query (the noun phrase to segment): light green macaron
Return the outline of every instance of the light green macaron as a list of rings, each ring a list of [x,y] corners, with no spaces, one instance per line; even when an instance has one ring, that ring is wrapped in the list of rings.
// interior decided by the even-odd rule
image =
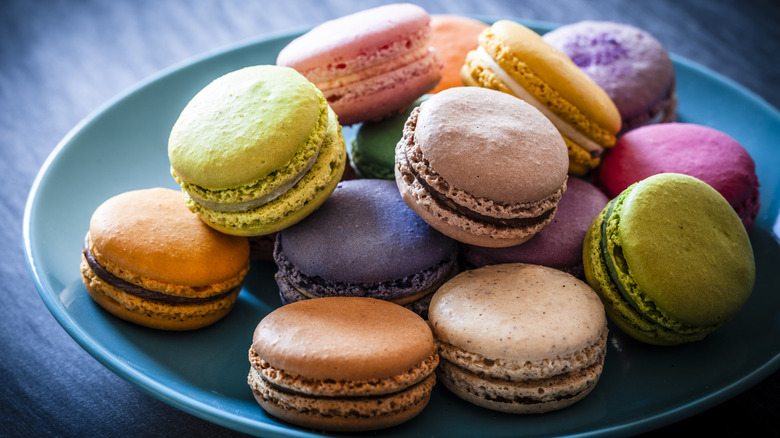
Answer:
[[[346,149],[338,120],[321,93],[312,83],[293,69],[269,65],[242,68],[219,77],[196,94],[183,110],[170,133],[168,151],[172,174],[183,190],[188,207],[209,225],[228,234],[250,236],[270,234],[298,222],[318,207],[335,188],[343,173],[346,157]]]
[[[683,174],[665,173],[656,175],[635,183],[610,202],[591,224],[585,238],[583,256],[587,281],[601,297],[609,317],[621,329],[638,340],[657,345],[676,345],[703,339],[733,317],[750,297],[755,278],[755,263],[751,244],[739,217],[720,194],[701,180]]]

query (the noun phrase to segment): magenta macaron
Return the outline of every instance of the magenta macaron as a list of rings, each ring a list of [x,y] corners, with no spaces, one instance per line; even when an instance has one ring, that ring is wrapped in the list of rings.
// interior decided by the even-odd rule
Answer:
[[[321,90],[343,125],[351,125],[363,121],[380,119],[402,110],[416,99],[435,87],[441,79],[443,68],[436,51],[430,46],[431,30],[429,14],[421,7],[406,3],[398,3],[368,9],[325,22],[292,41],[278,53],[277,65],[292,67],[312,82]]]
[[[643,30],[630,25],[605,21],[583,21],[562,26],[544,35],[543,39],[567,55],[592,79],[602,88],[613,101],[621,116],[622,126],[619,135],[637,127],[654,123],[676,121],[677,113],[676,76],[669,53],[655,37]]]
[[[751,231],[760,206],[759,194],[759,184],[754,161],[746,149],[732,137],[718,130],[701,125],[685,123],[666,123],[646,126],[631,131],[619,138],[614,148],[603,158],[601,166],[593,176],[594,183],[605,191],[608,196],[615,197],[633,183],[659,173],[679,173],[693,176],[705,182],[721,194],[737,212],[747,230]]]
[[[569,178],[567,190],[560,200],[555,216],[550,224],[525,243],[519,245],[501,248],[491,248],[465,244],[461,245],[462,257],[468,268],[474,268],[490,265],[508,263],[524,263],[541,265],[561,270],[583,280],[584,276],[582,252],[585,235],[592,220],[599,214],[609,201],[605,194],[587,181],[577,178]]]

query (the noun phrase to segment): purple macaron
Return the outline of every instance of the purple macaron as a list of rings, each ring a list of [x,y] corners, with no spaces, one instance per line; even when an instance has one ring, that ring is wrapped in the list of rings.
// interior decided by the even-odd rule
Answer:
[[[394,302],[403,305],[426,318],[429,300],[440,285],[457,272],[457,242],[432,228],[407,207],[393,181],[373,179],[342,181],[322,206],[302,221],[278,233],[274,253],[274,259],[278,268],[276,279],[283,304],[310,298],[333,296],[365,296]]]
[[[567,190],[559,202],[553,221],[527,242],[520,245],[502,248],[490,248],[461,244],[462,257],[468,267],[478,267],[497,264],[517,262],[542,265],[564,271],[579,278],[584,278],[582,255],[583,244],[586,232],[591,222],[602,210],[610,200],[601,191],[589,183],[579,178],[569,178]]]
[[[544,35],[543,40],[567,55],[612,98],[622,117],[622,127],[619,135],[640,126],[655,123],[676,121],[677,114],[676,78],[673,64],[668,53],[658,40],[648,33],[633,26],[603,21],[583,21],[560,27]]]

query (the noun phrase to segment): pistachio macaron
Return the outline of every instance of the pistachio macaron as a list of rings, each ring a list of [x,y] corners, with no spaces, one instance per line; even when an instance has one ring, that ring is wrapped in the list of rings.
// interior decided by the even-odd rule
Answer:
[[[276,309],[262,319],[255,329],[249,353],[250,369],[247,380],[257,402],[270,415],[297,426],[326,431],[364,431],[385,428],[408,421],[420,413],[428,403],[436,379],[434,371],[438,364],[438,356],[431,330],[422,318],[408,309],[386,301],[361,297],[330,297],[295,302]]]
[[[611,320],[630,336],[647,343],[661,345],[676,345],[700,340],[720,327],[734,316],[749,298],[755,281],[755,261],[750,241],[739,217],[723,196],[710,186],[695,177],[674,173],[662,173],[648,177],[630,186],[608,204],[592,222],[585,237],[583,259],[587,281],[600,295]]]
[[[395,152],[395,180],[406,204],[435,229],[460,242],[489,247],[504,247],[522,244],[552,221],[558,204],[567,186],[568,157],[565,143],[551,122],[528,103],[504,93],[480,87],[454,87],[433,95],[411,113]]]
[[[213,228],[228,234],[251,236],[270,234],[299,221],[318,207],[333,190],[343,174],[346,160],[346,150],[339,122],[320,91],[308,80],[291,68],[263,65],[243,68],[221,76],[199,91],[185,107],[172,128],[169,138],[168,151],[172,175],[181,186],[188,206]]]
[[[463,272],[443,285],[433,297],[429,311],[429,323],[434,333],[440,356],[440,363],[437,373],[440,382],[457,396],[473,404],[498,411],[520,414],[543,413],[568,407],[582,399],[594,389],[601,375],[606,354],[608,330],[604,308],[597,294],[584,282],[562,271],[538,265],[515,263],[488,266]]]
[[[621,126],[621,116],[616,106],[604,90],[585,73],[566,55],[543,40],[541,36],[529,28],[510,20],[498,20],[479,35],[479,46],[468,54],[461,71],[462,81],[466,85],[490,88],[514,95],[528,102],[547,116],[561,133],[567,145],[570,161],[569,172],[574,175],[583,175],[599,165],[601,156],[605,149],[613,146]]]
[[[96,303],[115,316],[136,324],[156,329],[173,330],[188,330],[200,328],[214,323],[227,315],[234,306],[249,268],[249,245],[246,238],[226,235],[209,227],[187,208],[178,191],[164,188],[153,188],[125,192],[108,199],[95,210],[91,218],[82,253],[80,269],[84,286]]]

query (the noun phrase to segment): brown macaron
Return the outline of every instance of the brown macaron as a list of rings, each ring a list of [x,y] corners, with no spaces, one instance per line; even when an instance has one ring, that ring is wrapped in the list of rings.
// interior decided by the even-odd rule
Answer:
[[[249,245],[246,238],[225,235],[209,227],[187,209],[180,191],[163,188],[153,188],[126,192],[112,197],[99,206],[92,215],[81,258],[81,270],[83,285],[96,303],[119,318],[150,328],[169,330],[191,330],[209,325],[224,317],[233,307],[249,268]]]
[[[576,403],[592,391],[599,379],[603,369],[608,331],[604,307],[595,291],[584,282],[564,272],[544,266],[517,263],[489,266],[463,272],[446,283],[435,293],[429,308],[429,320],[442,358],[437,373],[441,382],[457,396],[473,404],[498,411],[521,414],[540,413],[561,409]]]
[[[464,243],[488,247],[506,247],[524,243],[552,221],[559,201],[566,189],[568,162],[566,145],[555,127],[542,113],[520,99],[498,91],[476,87],[455,87],[437,93],[413,111],[405,125],[403,137],[397,144],[395,154],[395,180],[404,200],[422,219],[445,235]]]
[[[276,309],[261,320],[255,330],[249,354],[250,368],[248,382],[258,403],[271,415],[292,424],[317,430],[340,431],[365,431],[389,427],[409,420],[419,414],[428,403],[435,380],[434,371],[438,363],[438,356],[430,328],[420,316],[402,306],[377,299],[361,297],[328,297],[295,302]]]

